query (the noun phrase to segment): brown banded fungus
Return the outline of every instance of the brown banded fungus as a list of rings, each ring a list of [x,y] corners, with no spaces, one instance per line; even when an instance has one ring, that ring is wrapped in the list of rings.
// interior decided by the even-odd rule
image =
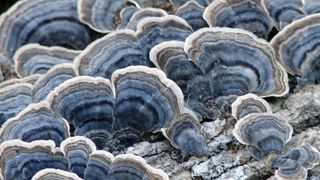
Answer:
[[[277,116],[271,113],[255,113],[246,116],[238,121],[235,126],[233,133],[237,140],[241,143],[247,145],[247,149],[252,156],[258,160],[266,160],[268,164],[270,160],[274,155],[280,155],[282,152],[286,144],[291,138],[293,131],[292,127],[288,122]]]
[[[117,29],[117,28],[120,24],[120,13],[123,8],[131,6],[135,6],[138,7],[137,3],[131,0],[79,0],[78,5],[78,12],[81,22],[82,22],[88,25],[93,29],[98,32],[107,33]]]
[[[0,129],[0,143],[12,139],[19,139],[25,142],[31,142],[37,140],[51,140],[55,142],[55,144],[59,146],[62,141],[70,136],[69,129],[69,125],[67,121],[57,116],[52,112],[50,108],[46,102],[40,102],[42,103],[32,104],[27,107],[16,116],[6,121]]]
[[[5,13],[0,16],[0,57],[4,58],[8,64],[13,64],[13,60],[12,58],[16,50],[25,44],[34,43],[38,43],[45,46],[59,46],[71,49],[79,50],[84,48],[95,38],[93,33],[90,28],[80,22],[78,18],[77,9],[77,0],[50,0],[52,1],[44,0],[20,0]]]
[[[268,15],[267,11],[263,7],[261,0],[215,0],[207,7],[203,15],[204,19],[206,20],[210,27],[223,27],[238,28],[246,30],[252,32],[261,38],[267,38],[273,26],[272,19]]]
[[[307,83],[314,83],[318,84],[320,81],[320,62],[319,60],[320,40],[318,37],[320,34],[320,17],[319,13],[314,15],[310,15],[303,18],[295,21],[287,26],[281,31],[272,39],[271,44],[275,51],[277,59],[286,69],[289,73],[295,75],[299,76],[302,84]]]
[[[238,120],[246,116],[247,115],[255,113],[272,113],[272,110],[270,106],[265,100],[254,94],[248,93],[250,94],[242,95],[244,96],[240,96],[232,103],[231,108],[232,106],[232,116]]]
[[[29,76],[35,74],[45,74],[51,68],[55,65],[63,63],[73,63],[74,58],[80,54],[80,51],[70,50],[65,48],[59,47],[48,47],[42,46],[38,44],[27,44],[18,49],[13,58],[15,62],[15,68],[18,76],[23,77]]]
[[[135,32],[128,30],[120,30],[111,33],[102,38],[97,40],[88,46],[75,60],[75,66],[80,75],[87,76],[111,78],[112,73],[118,69],[124,68],[131,65],[138,65],[153,66],[153,65],[144,54],[143,50],[139,43],[137,38]]]
[[[265,7],[269,13],[270,17],[272,18],[275,24],[275,26],[278,30],[282,30],[284,27],[298,19],[303,18],[305,15],[303,9],[303,5],[301,1],[302,0],[263,0]]]

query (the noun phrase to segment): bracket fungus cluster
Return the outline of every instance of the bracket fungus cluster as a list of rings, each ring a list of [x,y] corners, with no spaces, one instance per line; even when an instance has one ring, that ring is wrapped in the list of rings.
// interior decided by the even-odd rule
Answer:
[[[123,154],[129,147],[142,140],[162,141],[181,151],[177,158],[172,152],[169,157],[178,163],[192,156],[209,156],[208,161],[215,163],[213,147],[220,138],[233,134],[240,143],[246,145],[247,150],[253,158],[266,164],[266,170],[273,172],[275,178],[280,180],[295,179],[306,179],[310,170],[320,163],[320,154],[315,144],[299,144],[292,148],[289,143],[293,135],[293,129],[286,119],[273,113],[271,107],[263,97],[281,97],[289,93],[289,82],[288,73],[296,77],[299,86],[308,83],[320,84],[320,48],[320,3],[316,0],[110,0],[21,0],[0,16],[0,80],[5,82],[0,83],[0,179],[89,180],[143,179],[168,180],[169,176],[164,171],[150,167],[142,157],[130,154]],[[219,133],[213,132],[216,128],[208,128],[212,123],[222,129]],[[192,159],[183,168],[200,161]],[[226,124],[221,127],[219,123],[219,119]],[[157,164],[159,159],[150,159]],[[187,176],[198,176],[187,172]],[[238,142],[231,146],[239,146]],[[160,153],[168,153],[167,149]],[[208,143],[207,136],[211,139]]]
[[[10,140],[5,142],[0,145],[0,161],[1,165],[0,172],[5,179],[15,179],[19,180],[30,179],[69,179],[78,180],[82,179],[86,180],[111,179],[109,180],[122,179],[144,179],[167,180],[169,179],[167,174],[165,174],[162,170],[153,168],[145,162],[143,158],[130,154],[124,154],[114,157],[111,153],[96,149],[93,142],[86,138],[77,136],[66,139],[62,142],[60,146],[56,147],[53,141],[47,140],[34,141],[29,143],[18,140]]]
[[[272,47],[265,41],[246,31],[238,29],[222,28],[203,28],[189,35],[184,42],[165,42],[154,47],[150,53],[150,59],[157,67],[165,72],[169,78],[173,79],[180,87],[184,93],[188,105],[195,111],[203,117],[207,116],[212,119],[212,109],[216,106],[229,108],[229,105],[234,101],[236,97],[248,93],[254,93],[260,96],[268,97],[269,96],[281,96],[287,93],[289,88],[287,74],[281,66],[276,60]]]
[[[253,94],[248,94],[240,97],[232,104],[232,115],[238,120],[233,131],[233,133],[236,138],[241,144],[245,144],[250,155],[260,161],[265,161],[267,166],[268,170],[275,169],[275,179],[306,179],[307,175],[307,170],[312,168],[316,165],[320,163],[320,154],[317,149],[309,145],[305,145],[289,150],[289,152],[285,153],[284,152],[285,147],[292,137],[293,129],[289,123],[281,117],[277,116],[273,114],[269,105],[265,100]]]

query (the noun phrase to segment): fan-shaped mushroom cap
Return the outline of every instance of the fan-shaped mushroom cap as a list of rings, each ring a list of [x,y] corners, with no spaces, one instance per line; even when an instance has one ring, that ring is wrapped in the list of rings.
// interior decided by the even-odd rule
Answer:
[[[189,2],[191,1],[187,0],[169,0],[173,7],[177,9]],[[195,2],[196,2],[200,5],[204,7],[208,5],[208,4],[207,0],[195,0]]]
[[[34,85],[34,84],[39,78],[43,76],[43,75],[38,74],[34,74],[34,75],[27,76],[23,78],[18,78],[7,80],[1,83],[0,84],[0,89],[5,87],[11,85],[22,83],[28,83],[32,85]]]
[[[78,12],[81,22],[82,22],[88,25],[93,29],[99,32],[101,32],[106,33],[114,30],[119,26],[120,22],[120,13],[121,9],[125,8],[125,7],[134,5],[138,6],[134,1],[128,0],[88,0],[79,0],[78,5]]]
[[[153,47],[158,44],[162,42],[173,40],[182,41],[184,41],[186,37],[192,33],[192,29],[186,21],[178,16],[168,15],[169,16],[159,17],[151,17],[145,18],[141,21],[138,24],[136,33],[139,40],[139,42],[144,51],[145,55],[149,58],[149,53],[152,48]]]
[[[110,79],[113,72],[118,69],[126,67],[132,65],[141,65],[152,66],[151,62],[147,60],[142,49],[134,32],[130,30],[119,30],[111,33],[102,38],[97,40],[91,44],[76,58],[75,63],[76,68],[80,75],[97,76],[105,77]]]
[[[312,14],[320,13],[320,1],[316,0],[302,0],[303,6],[304,6],[304,10],[305,14],[309,15]]]
[[[293,130],[290,124],[286,121],[275,115],[271,113],[257,113],[251,114],[246,116],[238,121],[235,126],[233,133],[236,138],[240,143],[248,145],[248,150],[252,156],[259,160],[265,159],[268,155],[273,154],[280,154],[286,144],[291,138]]]
[[[7,140],[14,139],[20,139],[26,142],[31,142],[37,140],[53,140],[58,147],[62,141],[70,136],[69,130],[69,126],[67,121],[54,115],[50,108],[46,102],[40,102],[42,103],[32,104],[27,107],[16,116],[8,120],[4,123],[0,129],[0,142],[3,142]]]
[[[23,0],[18,2],[0,17],[0,57],[5,58],[8,63],[13,63],[12,57],[17,49],[26,44],[31,43],[38,43],[47,46],[60,46],[72,49],[82,49],[85,47],[94,39],[93,34],[89,28],[78,20],[77,7],[77,0],[56,0],[52,1],[44,0]]]
[[[283,29],[286,26],[296,20],[301,18],[305,16],[304,12],[303,11],[303,5],[301,1],[302,0],[263,0],[265,7],[269,13],[270,17],[272,18],[275,23],[276,28],[279,30]]]
[[[30,104],[32,103],[32,91],[33,87],[31,84],[27,83],[15,83],[17,84],[8,85],[2,88],[0,88],[0,126],[8,119],[15,116],[16,115],[26,107]]]
[[[89,155],[96,150],[96,147],[94,143],[89,139],[85,137],[81,136],[75,136],[67,139],[62,142],[60,147],[68,161],[68,167],[70,172],[76,173],[79,177],[83,178],[84,177],[84,173],[87,166],[87,163],[89,159]]]
[[[159,44],[153,47],[150,52],[150,59],[155,65],[159,69],[165,72],[168,78],[173,80],[181,89],[185,95],[188,95],[188,84],[194,77],[199,75],[203,75],[202,71],[198,68],[194,62],[190,61],[187,55],[184,51],[184,42],[178,41],[168,41]]]
[[[45,141],[44,140],[34,141],[30,143],[24,142],[20,140],[9,140],[4,142],[0,146],[0,163],[1,171],[0,171],[5,179],[10,179],[21,180],[30,179],[40,170],[48,168],[52,168],[64,170],[68,170],[68,165],[67,161],[63,156],[62,152],[55,148],[55,143],[49,140]]]
[[[296,161],[289,159],[282,159],[280,158],[273,162],[274,167],[278,168],[279,169],[275,171],[275,176],[277,179],[278,180],[293,180],[291,179],[298,180],[305,180],[307,177],[307,171],[301,164]]]
[[[49,93],[65,81],[72,78],[77,76],[77,74],[73,64],[67,63],[62,63],[64,64],[59,64],[50,69],[47,73],[37,80],[35,84],[32,92],[33,98],[33,102],[39,102],[45,99]]]
[[[61,84],[53,91],[48,95],[47,100],[55,113],[64,118],[75,127],[74,135],[80,135],[88,137],[95,142],[99,149],[105,146],[106,140],[110,137],[112,130],[114,98],[114,94],[109,80],[102,78],[96,78],[85,76],[80,76],[68,80]]]
[[[233,103],[231,106],[232,108],[232,114],[234,118],[239,119],[240,119],[246,116],[247,115],[255,113],[268,113],[266,112],[272,113],[272,110],[269,104],[265,100],[254,94],[248,93],[250,94],[242,95],[244,96],[239,96]]]
[[[307,169],[311,169],[315,166],[320,163],[320,154],[318,150],[314,147],[310,145],[302,145],[304,146],[300,146],[291,150],[287,153],[284,155],[280,156],[280,158],[295,160],[305,168]]]
[[[59,47],[48,47],[42,46],[38,44],[27,44],[18,49],[14,56],[15,66],[17,74],[21,77],[29,76],[35,74],[46,74],[49,69],[55,65],[63,63],[72,63],[75,57],[79,55],[81,51],[70,50],[65,48]]]
[[[103,179],[107,179],[108,177],[109,170],[112,162],[114,160],[114,156],[112,154],[105,151],[97,150],[90,154],[89,161],[88,159],[87,167],[84,173],[84,179],[97,180]]]
[[[298,20],[297,20],[289,25],[281,31],[272,39],[271,44],[275,51],[277,59],[285,67],[288,72],[292,74],[301,76],[308,81],[315,83],[320,83],[320,72],[319,68],[320,66],[319,55],[318,55],[320,48],[320,39],[316,37],[320,34],[320,14],[316,14],[314,15],[310,15]]]
[[[286,73],[280,65],[275,59],[275,56],[271,46],[265,41],[244,30],[225,28],[202,28],[189,36],[186,40],[185,45],[185,52],[187,52],[189,58],[197,64],[205,74],[209,75],[215,85],[216,96],[227,94],[236,94],[241,95],[250,92],[264,97],[269,96],[282,96],[288,92],[288,78]]]
[[[257,35],[259,37],[266,39],[271,30],[273,26],[272,19],[268,15],[261,2],[261,0],[215,0],[207,7],[203,15],[204,18],[211,27],[223,27],[238,28],[250,31]]]
[[[169,180],[169,178],[167,174],[161,170],[160,169],[156,169],[147,164],[143,158],[130,154],[123,154],[115,157],[115,158],[111,165],[108,176],[108,179],[112,180],[121,179],[127,179],[136,180],[145,179],[164,180]]]
[[[167,12],[161,9],[153,8],[143,8],[145,9],[141,9],[134,13],[127,24],[126,28],[131,29],[135,31],[136,31],[138,25],[140,21],[141,21],[145,18],[150,17],[161,17],[169,15],[167,13]]]
[[[200,156],[206,154],[207,154],[206,139],[204,134],[201,129],[201,126],[198,121],[195,117],[187,113],[180,115],[166,130],[165,133],[166,137],[170,140],[171,144],[182,151],[182,156],[185,157],[192,155]]]
[[[62,170],[50,168],[46,168],[48,169],[44,169],[38,172],[33,176],[31,180],[82,180],[77,174],[69,172]]]
[[[124,141],[124,143],[131,143],[138,139],[140,135],[146,132],[154,132],[166,127],[185,110],[183,98],[183,95],[180,89],[172,80],[168,79],[163,72],[157,69],[140,66],[131,66],[116,71],[112,76],[112,82],[115,88],[115,94],[116,96],[114,114],[115,119],[113,127],[116,138]]]
[[[204,27],[208,27],[208,25],[206,21],[204,20],[203,15],[205,8],[200,5],[195,1],[194,2],[193,0],[186,3],[182,6],[177,9],[176,14],[178,16],[186,20],[188,23],[192,28],[195,31],[199,29]]]
[[[135,6],[129,6],[124,8],[120,11],[120,15],[121,23],[118,28],[119,29],[125,29],[127,25],[134,13],[140,10],[140,9]]]

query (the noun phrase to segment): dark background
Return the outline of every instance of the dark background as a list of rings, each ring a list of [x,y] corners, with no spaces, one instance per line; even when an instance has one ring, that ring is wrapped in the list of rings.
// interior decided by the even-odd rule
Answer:
[[[19,0],[0,0],[0,14],[2,14],[4,12],[11,6],[16,2]]]

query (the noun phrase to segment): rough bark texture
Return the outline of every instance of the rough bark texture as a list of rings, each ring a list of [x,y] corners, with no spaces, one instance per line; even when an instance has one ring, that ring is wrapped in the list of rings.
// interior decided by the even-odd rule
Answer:
[[[149,164],[157,168],[162,168],[173,180],[203,179],[207,180],[212,179],[219,179],[223,180],[228,179],[269,179],[274,173],[266,171],[264,162],[259,162],[252,158],[246,150],[244,145],[242,145],[232,136],[232,129],[235,123],[233,119],[218,119],[214,121],[201,123],[208,138],[208,145],[211,156],[199,158],[193,157],[186,160],[182,160],[180,152],[172,147],[169,141],[165,140],[151,143],[147,142],[138,143],[127,149],[126,153],[132,153],[144,157]],[[294,129],[294,134],[292,140],[287,144],[286,151],[291,148],[301,145],[309,143],[320,150],[320,85],[314,85],[308,86],[298,92],[293,92],[285,98],[276,98],[268,99],[272,106],[274,113],[279,115],[288,120]],[[320,180],[320,167],[319,165],[308,171],[308,179],[316,180]]]

